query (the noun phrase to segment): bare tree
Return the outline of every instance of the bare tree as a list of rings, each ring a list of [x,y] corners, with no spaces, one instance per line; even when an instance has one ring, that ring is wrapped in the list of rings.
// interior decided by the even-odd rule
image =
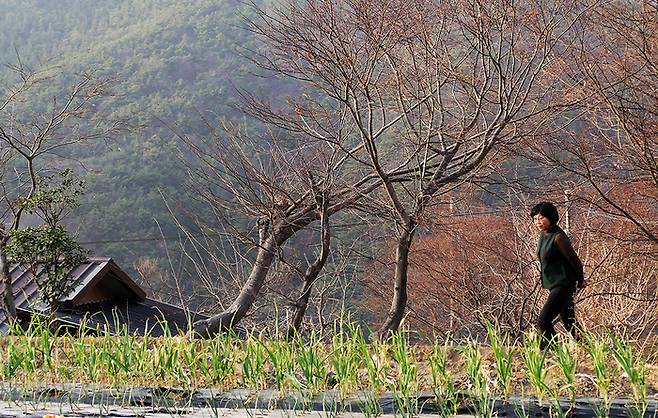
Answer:
[[[292,338],[298,334],[306,312],[313,287],[326,263],[329,256],[331,238],[331,234],[328,213],[328,199],[321,193],[317,193],[315,196],[319,212],[321,242],[320,251],[315,261],[309,265],[302,275],[303,283],[300,293],[294,303],[294,315],[288,327],[287,334],[288,338]]]
[[[491,321],[513,335],[521,335],[536,317],[540,286],[535,258],[536,234],[528,216],[529,211],[523,194],[509,190],[509,201],[493,206],[482,201],[476,192],[480,187],[461,187],[459,193],[454,192],[446,196],[441,205],[432,208],[420,225],[424,232],[418,236],[415,250],[410,258],[409,273],[409,303],[405,322],[414,329],[427,335],[451,334],[458,338],[486,335],[484,320]],[[370,311],[381,313],[388,309],[388,297],[383,288],[386,281],[377,274],[369,274],[366,281],[369,290],[365,304]],[[386,263],[395,262],[392,247],[382,261]]]
[[[243,241],[246,262],[249,266],[248,276],[232,303],[218,314],[194,324],[194,331],[201,335],[209,335],[231,328],[244,318],[255,302],[275,261],[284,259],[280,255],[289,239],[315,221],[322,220],[324,241],[328,243],[328,220],[330,216],[354,204],[381,184],[375,176],[363,176],[347,165],[349,160],[337,152],[339,146],[325,143],[304,143],[293,135],[283,139],[275,137],[260,138],[254,135],[246,135],[243,131],[232,126],[213,127],[209,124],[209,130],[215,134],[201,138],[178,134],[193,157],[187,160],[192,180],[192,186],[199,201],[213,213],[213,218],[220,221],[222,230],[228,230]],[[327,247],[316,266],[312,266],[306,281],[309,290],[325,260]],[[257,231],[249,227],[245,233],[242,225],[247,218],[257,225]],[[193,223],[207,230],[210,223],[200,217]]]
[[[578,313],[583,320],[584,326],[593,331],[600,329],[602,333],[612,329],[619,335],[625,335],[640,344],[655,344],[655,333],[658,328],[658,285],[656,281],[658,265],[658,259],[647,255],[656,250],[652,241],[635,239],[637,230],[628,227],[628,221],[623,218],[614,218],[603,216],[597,206],[583,202],[578,207],[578,223],[579,251],[587,268],[589,285],[579,296]],[[608,234],[601,234],[600,230],[607,230]]]
[[[23,203],[30,200],[39,191],[40,181],[46,175],[62,168],[65,150],[90,141],[106,138],[126,128],[123,121],[110,121],[102,117],[94,107],[102,97],[107,95],[112,84],[112,80],[97,78],[92,72],[77,74],[74,82],[52,97],[48,97],[46,89],[56,82],[61,82],[57,77],[61,74],[58,68],[48,67],[37,70],[30,69],[18,59],[18,64],[9,66],[10,73],[13,77],[5,81],[0,92],[0,174],[2,181],[0,192],[0,272],[2,278],[3,306],[8,318],[15,319],[17,315],[7,256],[7,245],[12,233],[20,228],[24,219],[26,207]]]
[[[359,171],[373,175],[381,182],[383,195],[395,221],[397,247],[391,308],[379,332],[384,335],[397,329],[406,309],[409,255],[420,218],[436,197],[457,186],[478,170],[486,159],[496,160],[496,148],[502,144],[512,144],[569,104],[548,81],[559,57],[563,43],[587,6],[564,1],[548,5],[541,2],[508,3],[436,2],[429,0],[376,2],[365,0],[308,0],[287,4],[276,10],[261,10],[251,26],[266,46],[256,60],[263,68],[279,76],[299,80],[304,87],[303,94],[289,101],[289,107],[281,110],[259,100],[251,100],[250,111],[266,123],[303,136],[308,143],[322,142],[338,148]]]
[[[658,148],[658,49],[658,12],[651,2],[606,2],[598,8],[583,22],[578,40],[568,51],[572,54],[571,65],[565,67],[560,80],[578,80],[577,87],[568,94],[585,98],[577,109],[552,125],[553,131],[544,133],[538,149],[545,165],[563,172],[562,184],[568,184],[574,197],[596,207],[601,215],[614,219],[624,219],[635,232],[634,238],[653,242],[653,254],[658,248],[658,237],[655,220],[658,215],[658,170],[656,153]],[[605,227],[599,233],[607,234]]]

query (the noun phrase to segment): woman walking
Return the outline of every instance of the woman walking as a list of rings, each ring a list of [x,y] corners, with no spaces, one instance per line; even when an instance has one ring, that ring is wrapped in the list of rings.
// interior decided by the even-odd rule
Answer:
[[[542,202],[532,207],[531,216],[535,225],[540,231],[537,253],[540,264],[542,287],[549,290],[549,295],[540,313],[537,324],[542,336],[541,347],[546,349],[556,334],[552,321],[559,315],[566,330],[578,339],[578,326],[575,315],[574,300],[576,289],[585,287],[582,263],[573,248],[569,239],[564,231],[558,226],[559,216],[557,209],[552,203]]]

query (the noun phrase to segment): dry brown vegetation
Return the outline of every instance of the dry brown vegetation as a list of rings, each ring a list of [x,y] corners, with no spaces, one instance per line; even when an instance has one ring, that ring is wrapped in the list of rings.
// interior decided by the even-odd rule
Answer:
[[[407,319],[410,328],[430,335],[452,333],[458,336],[483,335],[485,319],[518,336],[533,325],[546,293],[540,286],[535,253],[537,234],[526,213],[503,213],[457,216],[437,211],[435,221],[440,224],[438,233],[432,233],[432,223],[427,226],[429,232],[420,239],[417,251],[413,254],[409,280],[410,310]],[[610,218],[590,205],[578,204],[570,208],[571,236],[583,262],[588,286],[577,294],[577,313],[583,329],[600,334],[610,331],[627,336],[642,344],[655,346],[658,327],[658,260],[654,257],[655,245],[645,240],[637,240],[627,221]],[[380,291],[386,278],[372,273],[368,278],[367,307],[380,316],[387,305],[387,294]],[[645,211],[656,211],[645,207]]]

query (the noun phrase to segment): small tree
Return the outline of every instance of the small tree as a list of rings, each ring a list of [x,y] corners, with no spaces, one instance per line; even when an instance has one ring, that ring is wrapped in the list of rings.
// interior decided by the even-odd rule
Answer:
[[[75,74],[71,83],[63,81],[63,75],[58,67],[29,68],[17,56],[17,64],[8,66],[10,71],[0,85],[0,276],[3,307],[7,317],[13,321],[17,316],[7,250],[13,237],[28,240],[27,235],[34,237],[41,234],[41,239],[33,242],[48,245],[52,250],[56,242],[65,243],[63,232],[54,230],[47,234],[44,230],[16,233],[24,224],[24,215],[28,208],[35,210],[41,202],[37,196],[42,190],[39,183],[58,167],[64,167],[66,151],[72,147],[107,139],[126,130],[127,125],[121,120],[104,116],[100,100],[109,95],[113,82],[109,79],[98,78],[92,71]],[[46,194],[41,197],[46,200],[54,198]]]
[[[39,217],[44,223],[39,226],[26,228],[12,231],[7,249],[11,261],[28,265],[37,284],[42,301],[50,306],[51,312],[55,310],[60,299],[70,293],[78,283],[69,276],[71,270],[87,259],[88,254],[68,232],[62,224],[62,220],[71,210],[79,205],[78,200],[84,190],[85,182],[74,178],[71,171],[67,169],[55,175],[39,179],[38,186],[40,190],[20,204],[27,213]],[[53,180],[58,180],[60,184],[52,185]]]

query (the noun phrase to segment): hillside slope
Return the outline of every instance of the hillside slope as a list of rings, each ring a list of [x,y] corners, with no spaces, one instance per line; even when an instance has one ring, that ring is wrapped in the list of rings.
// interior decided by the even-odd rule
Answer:
[[[67,0],[55,2],[40,0],[0,0],[0,60],[2,64],[16,62],[16,50],[22,61],[32,66],[45,65],[60,66],[63,74],[71,77],[80,70],[95,69],[99,75],[117,78],[116,94],[104,103],[114,117],[131,117],[135,125],[144,126],[138,132],[86,149],[76,149],[71,152],[85,164],[89,188],[79,214],[71,221],[80,234],[80,240],[96,253],[115,257],[127,268],[137,256],[161,257],[160,225],[165,236],[176,235],[161,195],[177,196],[183,202],[186,198],[184,190],[185,172],[177,158],[177,140],[169,127],[179,125],[201,128],[201,114],[213,113],[221,117],[236,117],[231,105],[236,101],[235,89],[249,85],[249,90],[258,90],[263,84],[251,75],[249,61],[241,56],[238,49],[248,48],[253,42],[251,34],[243,28],[242,13],[246,12],[244,4],[229,0],[119,0],[107,1]],[[0,70],[0,80],[8,74],[5,67]],[[56,89],[61,85],[56,83],[49,88]]]

